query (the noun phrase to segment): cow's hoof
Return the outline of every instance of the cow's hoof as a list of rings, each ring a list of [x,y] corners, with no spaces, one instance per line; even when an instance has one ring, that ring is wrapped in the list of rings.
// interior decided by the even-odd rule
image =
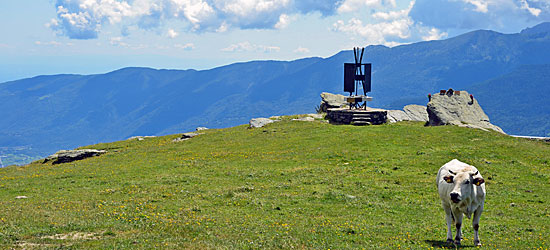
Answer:
[[[460,246],[461,245],[461,241],[457,240],[455,240],[454,243],[456,246]]]
[[[447,239],[446,243],[447,241],[447,244],[452,244],[455,242],[451,239]]]
[[[481,247],[482,245],[480,241],[474,241],[474,245],[478,247]]]

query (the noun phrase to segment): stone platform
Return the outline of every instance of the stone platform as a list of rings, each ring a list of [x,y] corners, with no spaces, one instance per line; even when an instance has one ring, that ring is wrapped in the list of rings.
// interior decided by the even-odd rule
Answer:
[[[348,124],[361,126],[362,125],[377,125],[381,124],[386,123],[387,119],[387,112],[386,110],[370,108],[365,109],[360,109],[338,108],[331,108],[327,109],[327,116],[329,120],[332,124]]]

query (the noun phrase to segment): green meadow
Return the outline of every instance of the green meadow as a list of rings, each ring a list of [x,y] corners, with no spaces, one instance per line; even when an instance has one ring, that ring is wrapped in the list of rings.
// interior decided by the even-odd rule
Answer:
[[[201,131],[201,135],[182,142],[173,142],[177,135],[100,144],[84,147],[107,150],[108,154],[75,162],[54,165],[38,161],[25,166],[0,168],[0,249],[423,249],[456,248],[446,244],[446,225],[435,182],[437,171],[445,163],[455,158],[477,167],[486,180],[487,197],[480,225],[480,238],[484,249],[550,249],[550,144],[511,137],[497,133],[452,126],[426,127],[421,123],[407,122],[364,127],[328,124],[322,121],[308,122],[292,121],[286,116],[283,121],[270,124],[263,128],[249,129],[246,125],[230,128]],[[464,238],[462,248],[474,248],[471,220],[465,220],[463,228]]]

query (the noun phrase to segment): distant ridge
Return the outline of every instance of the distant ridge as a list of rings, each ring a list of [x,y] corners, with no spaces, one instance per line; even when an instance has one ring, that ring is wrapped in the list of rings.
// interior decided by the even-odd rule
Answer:
[[[20,163],[51,154],[60,149],[69,149],[84,145],[125,139],[132,136],[161,135],[190,131],[199,126],[214,128],[227,127],[247,123],[250,118],[309,113],[320,103],[320,92],[342,93],[342,63],[353,61],[353,52],[343,51],[328,58],[308,58],[292,61],[258,61],[238,63],[207,70],[164,70],[135,67],[119,69],[105,74],[39,76],[0,84],[0,155],[9,155],[3,163]],[[543,23],[515,34],[504,34],[485,30],[475,31],[444,40],[422,42],[394,47],[370,46],[366,48],[364,61],[373,63],[373,106],[388,109],[399,109],[408,104],[427,105],[427,94],[443,89],[463,89],[475,95],[493,122],[510,134],[550,136],[549,102],[540,102],[539,93],[547,90],[550,80],[544,72],[550,64],[550,23]],[[509,93],[521,93],[521,97]]]

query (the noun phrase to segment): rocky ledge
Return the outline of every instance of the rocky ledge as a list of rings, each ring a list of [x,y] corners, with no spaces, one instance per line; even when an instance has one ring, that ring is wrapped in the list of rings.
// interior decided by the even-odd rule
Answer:
[[[499,127],[490,123],[489,117],[485,113],[475,98],[466,91],[455,91],[449,88],[449,90],[438,93],[431,95],[430,101],[427,105],[427,110],[429,118],[427,125],[431,126],[448,125],[452,125],[487,130],[493,130],[501,133],[505,132]]]
[[[59,151],[52,155],[47,157],[43,162],[43,163],[52,162],[52,164],[57,164],[64,163],[81,160],[87,158],[101,155],[106,153],[108,152],[104,150],[88,149],[83,149],[79,150],[63,150]]]

